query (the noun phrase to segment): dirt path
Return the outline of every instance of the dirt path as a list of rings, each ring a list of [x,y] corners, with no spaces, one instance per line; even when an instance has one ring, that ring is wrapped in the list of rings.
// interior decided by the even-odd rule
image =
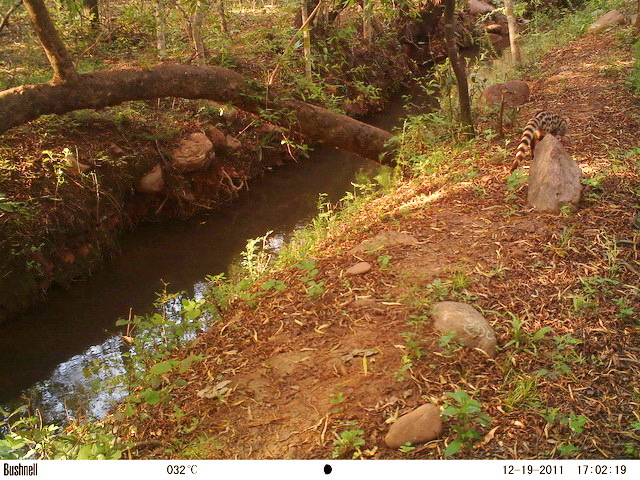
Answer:
[[[640,444],[631,424],[639,421],[637,379],[640,373],[638,332],[638,234],[629,221],[637,215],[638,156],[623,155],[639,145],[640,105],[624,83],[631,66],[629,50],[614,33],[580,38],[542,59],[540,80],[532,81],[533,99],[518,117],[521,124],[536,110],[549,108],[570,119],[568,149],[592,181],[577,213],[566,216],[541,215],[526,208],[526,190],[520,189],[515,200],[506,200],[505,177],[508,163],[489,160],[497,154],[497,145],[482,145],[476,162],[479,173],[474,179],[443,187],[426,178],[420,185],[405,185],[392,195],[376,200],[344,231],[329,238],[312,281],[324,283],[320,298],[309,299],[302,269],[284,272],[276,278],[288,286],[284,292],[257,297],[255,306],[236,304],[225,322],[215,326],[186,353],[203,353],[207,358],[190,371],[187,386],[174,391],[174,402],[139,428],[140,437],[185,442],[173,449],[177,457],[216,458],[330,458],[339,432],[363,429],[361,455],[366,458],[442,458],[445,446],[456,436],[446,423],[442,438],[407,453],[388,449],[384,444],[389,420],[430,401],[442,405],[445,392],[463,389],[479,400],[494,422],[477,448],[462,450],[457,458],[618,458],[631,455],[628,444]],[[497,333],[501,349],[492,361],[476,351],[443,349],[430,326],[427,307],[437,299],[463,300],[481,309]],[[416,240],[367,253],[349,253],[350,249],[384,231],[404,232]],[[200,423],[190,433],[170,415],[174,404]],[[201,398],[196,393],[224,381],[231,390],[218,399]],[[365,275],[347,276],[344,270],[363,259],[374,267]],[[545,325],[552,329],[547,338],[534,345],[531,335]],[[526,321],[519,338],[510,322],[516,317]],[[519,131],[510,132],[513,152]],[[164,450],[142,455],[167,457]]]

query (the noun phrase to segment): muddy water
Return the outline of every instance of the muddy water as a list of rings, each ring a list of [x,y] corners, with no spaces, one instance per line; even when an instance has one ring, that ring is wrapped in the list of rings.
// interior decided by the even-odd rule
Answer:
[[[182,221],[142,225],[121,240],[121,254],[86,281],[75,282],[69,289],[50,292],[46,300],[18,319],[4,324],[0,333],[0,404],[16,403],[20,394],[26,390],[31,403],[41,409],[47,422],[64,422],[68,415],[84,414],[97,419],[126,394],[124,390],[97,391],[91,388],[124,371],[121,353],[123,346],[114,323],[119,318],[151,312],[158,292],[166,288],[170,292],[185,291],[188,296],[202,294],[205,276],[226,272],[245,247],[247,239],[261,236],[272,229],[271,246],[276,248],[286,242],[293,231],[308,222],[316,213],[319,194],[327,194],[330,201],[336,201],[353,188],[351,184],[359,172],[373,174],[381,168],[375,163],[335,149],[321,149],[311,154],[311,158],[281,168],[251,183],[249,191],[243,192],[237,201],[223,212]],[[367,121],[387,129],[399,122],[406,101],[399,96],[380,114],[374,116]],[[87,371],[95,360],[111,367],[98,374]]]

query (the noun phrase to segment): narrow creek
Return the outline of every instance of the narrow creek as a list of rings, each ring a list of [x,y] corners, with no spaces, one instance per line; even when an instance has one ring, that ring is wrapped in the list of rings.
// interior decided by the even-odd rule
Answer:
[[[70,289],[52,289],[45,300],[20,317],[1,326],[0,336],[0,404],[16,406],[27,397],[31,405],[39,409],[45,422],[65,423],[69,416],[83,415],[89,418],[99,418],[127,394],[123,389],[105,391],[91,387],[125,370],[121,355],[124,347],[115,323],[116,319],[152,312],[157,293],[165,289],[169,292],[185,291],[187,296],[200,295],[206,287],[204,277],[228,271],[245,247],[247,239],[262,236],[272,230],[270,246],[276,250],[288,241],[292,233],[306,224],[316,214],[319,195],[326,194],[329,201],[336,202],[350,189],[358,174],[375,175],[381,168],[378,164],[339,150],[323,148],[311,153],[310,158],[283,167],[250,183],[249,191],[243,192],[238,200],[220,212],[183,221],[143,224],[120,240],[121,253],[87,280],[74,283]],[[420,91],[412,93],[413,107],[405,109],[406,97],[399,95],[392,99],[383,111],[366,119],[368,123],[387,129],[399,124],[407,113],[415,113],[430,103]],[[101,377],[87,371],[96,361],[110,366],[111,371],[102,369]]]

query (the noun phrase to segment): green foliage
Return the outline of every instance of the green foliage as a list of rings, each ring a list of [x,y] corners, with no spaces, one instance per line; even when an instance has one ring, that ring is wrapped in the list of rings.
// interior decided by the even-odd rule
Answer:
[[[324,281],[316,282],[313,278],[318,274],[318,270],[316,267],[315,261],[311,259],[299,261],[296,267],[306,272],[306,274],[301,277],[301,280],[306,283],[306,288],[307,296],[311,299],[317,298],[323,294],[325,290],[324,286],[325,282]]]
[[[589,420],[585,415],[577,415],[571,412],[567,415],[562,413],[559,408],[549,408],[547,409],[541,409],[540,413],[550,427],[557,425],[563,430],[568,433],[568,439],[573,441],[579,438],[583,431],[585,426]],[[571,443],[567,443],[567,441],[558,442],[557,451],[562,456],[569,456],[580,449]]]
[[[409,453],[417,449],[415,448],[417,447],[413,446],[410,442],[407,442],[407,443],[399,447],[399,450],[404,453]]]
[[[468,395],[465,391],[461,390],[444,394],[452,400],[444,403],[443,417],[448,421],[455,422],[451,427],[456,432],[456,438],[449,443],[445,451],[445,457],[451,456],[458,452],[462,447],[470,448],[475,440],[479,440],[483,436],[477,431],[475,426],[488,427],[493,420],[487,414],[482,411],[482,404]]]
[[[527,183],[529,178],[523,169],[516,169],[507,176],[506,181],[506,188],[509,193],[505,196],[507,201],[512,201],[516,199],[515,191],[516,193],[523,185]]]
[[[506,349],[513,345],[516,352],[523,350],[532,353],[536,353],[537,351],[536,343],[542,340],[548,332],[552,330],[550,326],[541,327],[532,334],[524,329],[525,325],[531,319],[523,319],[510,312],[506,312],[511,318],[510,325],[512,329],[512,338],[504,345],[503,349]]]
[[[19,459],[75,459],[79,460],[102,459],[118,459],[122,456],[123,446],[111,429],[101,423],[85,424],[74,424],[64,429],[54,425],[42,425],[42,419],[38,416],[29,414],[26,406],[22,406],[12,412],[8,412],[0,409],[0,432],[6,432],[0,435],[0,459],[4,460]]]
[[[334,448],[332,454],[332,458],[336,459],[339,458],[346,458],[350,456],[353,460],[361,456],[361,447],[365,444],[365,440],[361,437],[365,434],[363,430],[355,429],[357,430],[346,430],[341,432],[334,441]]]

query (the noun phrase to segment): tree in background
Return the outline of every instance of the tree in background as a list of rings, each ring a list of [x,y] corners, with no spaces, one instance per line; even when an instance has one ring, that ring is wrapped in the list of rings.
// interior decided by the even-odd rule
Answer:
[[[520,51],[517,38],[517,24],[516,17],[514,11],[514,0],[504,0],[505,11],[507,19],[508,25],[510,44],[511,51],[512,55],[512,59],[513,63],[517,66],[521,63],[521,58]]]
[[[445,22],[444,29],[448,56],[455,75],[458,88],[461,118],[465,135],[471,136],[475,135],[471,112],[471,107],[468,84],[466,73],[465,61],[460,55],[456,40],[455,25],[455,0],[445,0],[445,7],[444,18]]]

